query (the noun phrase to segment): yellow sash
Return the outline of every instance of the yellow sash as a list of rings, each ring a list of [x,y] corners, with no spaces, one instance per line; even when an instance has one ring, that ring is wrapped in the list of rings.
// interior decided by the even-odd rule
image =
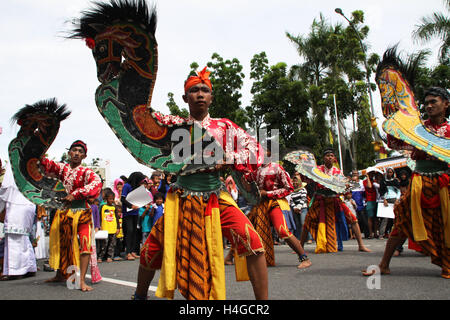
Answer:
[[[225,279],[225,274],[224,261],[223,246],[221,225],[220,218],[220,211],[218,207],[218,201],[217,203],[217,207],[213,207],[211,215],[205,216],[205,226],[207,245],[208,255],[210,264],[212,280],[211,285],[210,300],[226,300]]]
[[[316,246],[315,253],[326,253],[327,251],[326,246],[327,242],[326,235],[326,223],[320,222],[319,223],[316,239]]]
[[[411,186],[411,212],[412,228],[414,237],[414,241],[423,241],[428,239],[422,215],[421,202],[420,204],[421,199],[422,187],[422,177],[419,175],[414,175],[412,179]]]
[[[179,201],[179,196],[174,192],[168,192],[165,203],[164,222],[164,242],[163,259],[158,286],[155,294],[157,297],[173,299],[175,288],[176,290],[176,244],[178,225]]]
[[[291,210],[288,202],[285,198],[281,198],[283,199],[278,199],[276,200],[279,206],[282,211],[289,211]]]

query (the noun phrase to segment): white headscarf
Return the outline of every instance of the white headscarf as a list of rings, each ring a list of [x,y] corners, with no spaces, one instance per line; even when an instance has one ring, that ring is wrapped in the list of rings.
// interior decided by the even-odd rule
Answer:
[[[392,168],[394,167],[387,167],[385,173],[385,181],[391,181],[395,179],[396,178],[396,174],[394,169]],[[390,179],[388,176],[388,171],[391,170],[393,171],[393,175]]]

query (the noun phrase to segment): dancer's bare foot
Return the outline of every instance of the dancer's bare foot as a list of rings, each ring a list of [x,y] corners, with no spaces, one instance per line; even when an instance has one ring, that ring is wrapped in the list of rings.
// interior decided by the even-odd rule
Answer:
[[[82,292],[86,292],[94,290],[93,289],[93,288],[89,286],[84,282],[80,282],[80,289]]]
[[[380,273],[383,275],[389,275],[390,273],[390,269],[387,267],[385,267],[379,266],[380,270]],[[375,274],[376,272],[376,270],[366,271],[368,270],[362,270],[362,274],[365,276],[371,276]]]
[[[364,246],[360,246],[362,247],[359,247],[358,251],[365,252],[373,252],[371,250]]]
[[[311,260],[308,259],[303,261],[296,267],[299,269],[305,269],[311,266],[312,264]]]

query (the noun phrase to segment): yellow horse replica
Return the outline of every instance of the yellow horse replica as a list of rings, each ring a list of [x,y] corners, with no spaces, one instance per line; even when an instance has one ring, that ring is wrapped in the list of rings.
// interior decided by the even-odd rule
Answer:
[[[417,106],[413,90],[414,76],[418,66],[417,59],[410,58],[406,63],[400,60],[397,54],[395,47],[389,49],[384,53],[382,61],[378,65],[375,79],[381,95],[382,107],[383,114],[386,119],[382,125],[383,130],[388,134],[447,163],[450,163],[450,139],[438,136],[425,127]]]

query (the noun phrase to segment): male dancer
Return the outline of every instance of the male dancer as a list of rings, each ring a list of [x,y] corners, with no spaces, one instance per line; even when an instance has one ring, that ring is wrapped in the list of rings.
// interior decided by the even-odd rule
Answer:
[[[252,173],[254,180],[257,182],[262,200],[258,205],[253,207],[248,217],[262,238],[264,243],[267,265],[271,266],[275,266],[274,251],[274,245],[270,225],[272,224],[279,237],[285,241],[298,255],[300,264],[296,267],[300,269],[308,268],[312,264],[299,241],[288,229],[283,212],[285,210],[290,210],[289,204],[285,197],[289,195],[294,189],[289,176],[282,166],[273,162],[271,162],[259,167],[257,171]],[[267,157],[271,157],[271,151],[267,149],[266,153]]]
[[[345,217],[348,224],[350,224],[355,234],[359,247],[359,251],[368,252],[372,251],[364,246],[357,218],[351,212],[342,202],[336,193],[318,184],[314,197],[314,201],[309,210],[305,219],[301,240],[302,247],[306,240],[308,231],[312,234],[317,244],[315,252],[320,253],[338,252],[336,229],[335,225],[336,217],[339,211],[344,210]],[[336,159],[335,154],[333,149],[326,149],[323,154],[323,165],[318,166],[318,169],[328,175],[342,175],[342,171],[333,166]]]
[[[400,140],[388,135],[388,147],[395,149],[412,150],[411,159],[416,160],[416,164],[409,187],[404,196],[401,197],[399,204],[395,205],[394,210],[396,218],[394,227],[386,244],[385,251],[379,266],[381,274],[390,274],[389,264],[396,248],[404,242],[406,238],[413,239],[423,250],[425,254],[431,256],[431,262],[441,267],[441,276],[450,280],[450,205],[448,189],[449,185],[449,168],[447,163],[443,162],[432,156]],[[432,87],[425,92],[425,109],[428,119],[424,121],[424,126],[438,136],[450,138],[450,125],[447,119],[450,113],[449,102],[450,96],[447,90],[439,87]],[[363,275],[371,275],[374,273],[364,271]]]
[[[159,283],[156,295],[160,297],[172,298],[176,287],[186,299],[225,299],[225,276],[223,255],[222,232],[230,241],[240,256],[246,256],[248,275],[252,284],[256,299],[268,299],[267,269],[263,253],[264,249],[260,238],[247,218],[237,206],[220,181],[219,171],[224,165],[217,165],[216,170],[177,177],[177,181],[167,193],[164,216],[157,221],[141,250],[137,287],[133,299],[146,299],[149,286],[157,269],[161,269]],[[186,121],[193,121],[208,131],[222,146],[225,157],[233,170],[237,170],[246,174],[256,169],[262,162],[259,144],[242,129],[228,119],[214,119],[209,116],[208,109],[213,100],[212,87],[206,67],[196,76],[192,76],[185,82],[183,99],[189,106],[190,115],[188,119],[172,116],[155,114],[161,123],[169,125]],[[239,139],[239,151],[235,145],[231,148],[225,139],[227,135]]]
[[[91,231],[92,219],[91,210],[86,200],[92,198],[97,198],[101,191],[102,187],[102,183],[100,177],[92,170],[81,165],[82,161],[87,157],[87,145],[82,140],[76,140],[70,147],[68,153],[69,159],[69,163],[58,163],[45,158],[41,159],[41,167],[46,175],[52,175],[61,180],[68,194],[63,200],[66,204],[66,208],[57,210],[51,226],[50,235],[50,266],[57,271],[56,276],[46,282],[62,282],[71,275],[66,271],[69,266],[76,265],[80,267],[80,289],[83,291],[91,291],[92,287],[88,286],[85,282],[85,278],[92,250],[91,242],[92,244]]]

